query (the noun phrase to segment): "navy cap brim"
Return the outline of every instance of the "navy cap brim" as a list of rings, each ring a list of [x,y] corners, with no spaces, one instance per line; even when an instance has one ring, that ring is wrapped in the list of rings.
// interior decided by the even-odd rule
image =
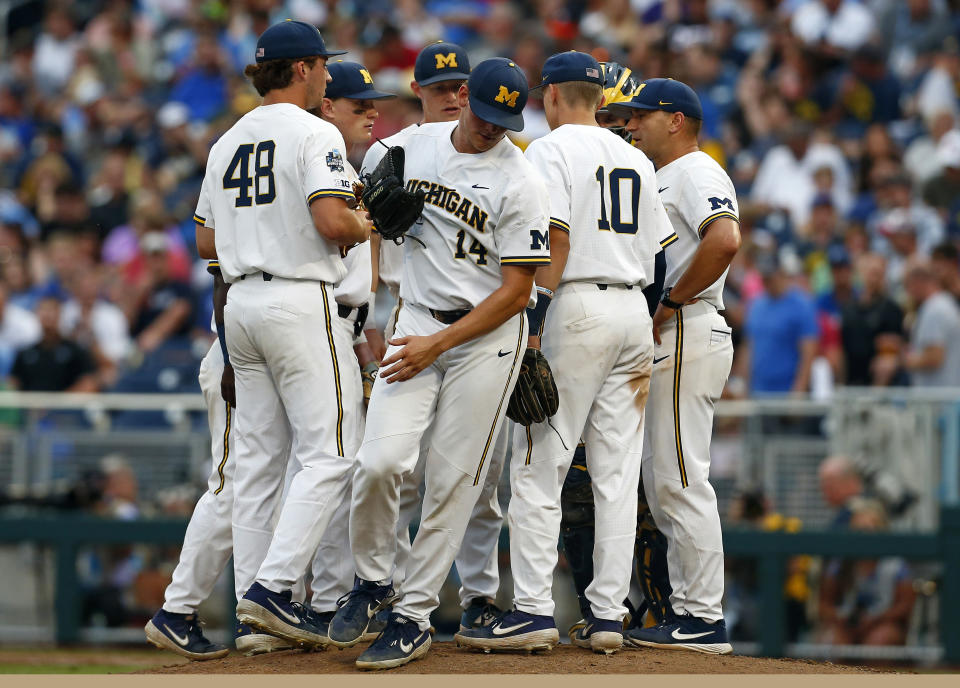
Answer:
[[[663,108],[630,101],[615,103],[602,106],[611,114],[621,117],[629,118],[634,110],[662,110]]]
[[[461,72],[445,72],[416,82],[421,86],[425,86],[437,83],[449,81],[461,80],[465,81],[469,79],[469,74]]]
[[[349,52],[345,50],[333,51],[328,50],[322,53],[318,53],[319,56],[324,57],[329,57],[347,54]]]
[[[327,97],[332,99],[341,98],[356,100],[376,100],[394,98],[398,95],[379,91],[372,89],[367,89],[369,90],[360,91],[352,93],[334,96],[333,97],[327,96]]]
[[[521,112],[511,114],[482,102],[478,100],[471,94],[469,98],[469,102],[471,109],[475,115],[484,121],[516,132],[522,131],[524,127],[524,120]]]

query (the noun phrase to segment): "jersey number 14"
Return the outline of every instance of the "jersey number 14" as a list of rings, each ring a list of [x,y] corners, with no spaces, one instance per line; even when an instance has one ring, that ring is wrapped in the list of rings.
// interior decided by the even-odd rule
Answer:
[[[271,139],[254,144],[243,144],[238,147],[223,177],[223,189],[238,189],[235,207],[250,207],[255,202],[258,206],[272,203],[276,197],[276,184],[273,170],[275,150],[275,143]],[[253,156],[254,175],[250,176],[250,160]],[[255,192],[251,195],[251,186]]]
[[[600,197],[601,201],[600,216],[598,220],[598,230],[608,231],[612,229],[615,233],[634,234],[638,231],[638,222],[637,218],[641,185],[640,175],[635,170],[627,168],[614,168],[607,176],[604,166],[599,166],[594,176],[600,185]],[[627,201],[630,205],[629,216],[629,222],[624,221],[622,204],[624,184],[629,184],[626,196]],[[606,183],[609,179],[610,199],[610,212],[609,221],[607,213]]]

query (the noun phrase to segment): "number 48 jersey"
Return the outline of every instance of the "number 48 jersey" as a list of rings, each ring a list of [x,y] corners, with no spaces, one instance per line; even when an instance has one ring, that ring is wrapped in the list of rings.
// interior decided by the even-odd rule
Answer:
[[[338,247],[319,234],[312,219],[309,202],[322,197],[353,198],[352,183],[357,176],[347,160],[345,142],[336,127],[292,104],[280,103],[258,107],[245,115],[215,143],[211,150],[194,220],[198,223],[215,229],[216,245],[220,267],[226,281],[232,283],[245,274],[267,272],[279,277],[323,281],[334,284],[342,280],[346,272]]]
[[[654,279],[654,257],[659,250],[677,240],[659,196],[653,165],[643,153],[606,129],[594,126],[565,124],[531,143],[526,150],[526,157],[544,177],[550,198],[550,227],[570,233],[570,251],[560,284],[576,281],[647,286]]]

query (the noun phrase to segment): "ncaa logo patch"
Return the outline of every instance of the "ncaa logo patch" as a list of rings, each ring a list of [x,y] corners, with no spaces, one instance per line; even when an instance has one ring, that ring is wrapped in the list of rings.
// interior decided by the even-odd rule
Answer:
[[[338,149],[335,149],[328,153],[325,160],[327,167],[333,172],[344,172],[344,165],[343,158]]]

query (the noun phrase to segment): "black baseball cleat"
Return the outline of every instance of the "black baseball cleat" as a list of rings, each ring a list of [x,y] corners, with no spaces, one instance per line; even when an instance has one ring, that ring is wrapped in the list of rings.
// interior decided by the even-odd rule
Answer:
[[[213,643],[204,636],[196,614],[183,614],[168,612],[161,608],[144,627],[147,641],[159,648],[169,650],[192,660],[202,661],[225,657],[230,652],[227,647]]]

